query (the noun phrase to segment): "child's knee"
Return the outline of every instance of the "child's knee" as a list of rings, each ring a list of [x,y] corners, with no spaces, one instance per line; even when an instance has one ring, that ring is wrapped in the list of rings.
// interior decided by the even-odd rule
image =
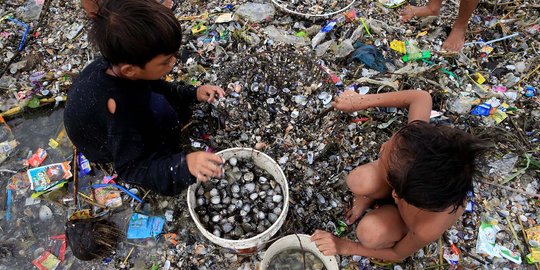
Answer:
[[[368,215],[366,215],[360,222],[357,227],[356,232],[358,240],[367,248],[377,249],[385,246],[388,242],[387,236],[390,231],[388,226],[383,221],[376,217]]]
[[[359,167],[354,170],[347,176],[346,181],[347,185],[351,191],[355,194],[362,195],[370,195],[378,191],[380,184],[380,177],[377,173],[374,165],[370,163],[371,164],[366,164]]]

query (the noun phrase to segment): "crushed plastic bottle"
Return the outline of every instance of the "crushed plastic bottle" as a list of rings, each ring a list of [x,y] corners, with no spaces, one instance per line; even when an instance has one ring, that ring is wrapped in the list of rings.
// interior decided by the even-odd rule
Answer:
[[[317,45],[316,52],[316,56],[319,57],[323,56],[330,47],[331,45],[335,43],[335,41],[333,40],[329,40],[323,43],[318,46]]]
[[[302,37],[300,37],[293,35],[287,34],[286,30],[281,30],[277,28],[273,25],[270,25],[264,29],[264,31],[270,39],[271,39],[275,42],[280,42],[288,44],[297,45],[305,45],[307,44],[306,40]]]
[[[461,115],[466,114],[470,111],[472,107],[472,103],[474,99],[474,98],[464,96],[460,96],[452,101],[449,105],[448,110],[454,113],[459,114]]]
[[[314,48],[324,40],[328,32],[329,32],[334,28],[337,23],[337,21],[335,20],[330,20],[312,39],[312,47]]]
[[[517,162],[519,157],[516,154],[512,153],[508,153],[501,158],[492,162],[491,162],[487,165],[490,167],[489,171],[489,175],[497,179],[504,179],[507,175],[511,173],[515,166]]]
[[[346,40],[345,40],[340,44],[339,44],[335,53],[336,58],[342,58],[347,56],[355,50],[355,49],[352,44],[352,41],[348,39]]]

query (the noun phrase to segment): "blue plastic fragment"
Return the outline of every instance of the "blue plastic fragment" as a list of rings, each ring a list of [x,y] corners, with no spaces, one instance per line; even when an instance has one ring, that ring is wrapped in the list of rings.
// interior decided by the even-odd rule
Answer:
[[[337,21],[335,20],[330,20],[321,30],[321,32],[323,32],[327,33],[331,31],[337,23]]]
[[[525,96],[530,97],[532,97],[536,96],[537,92],[537,91],[533,86],[527,85],[525,88]]]
[[[482,103],[482,104],[477,105],[471,112],[472,115],[485,116],[489,116],[492,107],[491,105],[486,103]]]

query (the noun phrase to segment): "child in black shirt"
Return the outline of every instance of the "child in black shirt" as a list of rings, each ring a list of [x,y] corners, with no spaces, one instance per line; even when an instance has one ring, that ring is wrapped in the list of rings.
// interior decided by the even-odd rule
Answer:
[[[70,88],[64,118],[67,134],[77,148],[91,161],[100,163],[113,162],[115,169],[122,180],[148,188],[164,195],[176,195],[196,180],[204,181],[222,174],[222,159],[214,154],[200,151],[187,154],[180,151],[179,146],[180,126],[190,117],[189,107],[195,100],[213,102],[215,98],[224,96],[224,90],[216,86],[204,85],[197,88],[181,84],[168,83],[161,78],[171,71],[176,61],[175,55],[179,49],[181,40],[181,28],[172,11],[155,1],[141,0],[124,0],[120,1],[103,1],[93,19],[93,25],[89,36],[101,52],[103,59],[98,59],[85,68]]]

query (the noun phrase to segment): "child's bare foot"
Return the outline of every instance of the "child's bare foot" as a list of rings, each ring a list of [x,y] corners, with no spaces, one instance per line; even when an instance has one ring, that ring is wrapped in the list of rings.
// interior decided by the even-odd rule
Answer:
[[[443,42],[442,49],[447,51],[450,52],[458,52],[463,48],[465,40],[465,35],[467,26],[463,27],[464,26],[454,26],[454,27],[444,43]]]
[[[435,10],[427,6],[423,6],[419,7],[408,5],[408,6],[404,8],[402,12],[400,14],[400,18],[403,22],[407,22],[413,18],[416,17],[439,16],[439,10]]]
[[[355,195],[352,207],[348,210],[347,211],[345,215],[347,225],[350,225],[357,221],[362,215],[368,207],[372,204],[374,200],[366,197],[364,196]]]

